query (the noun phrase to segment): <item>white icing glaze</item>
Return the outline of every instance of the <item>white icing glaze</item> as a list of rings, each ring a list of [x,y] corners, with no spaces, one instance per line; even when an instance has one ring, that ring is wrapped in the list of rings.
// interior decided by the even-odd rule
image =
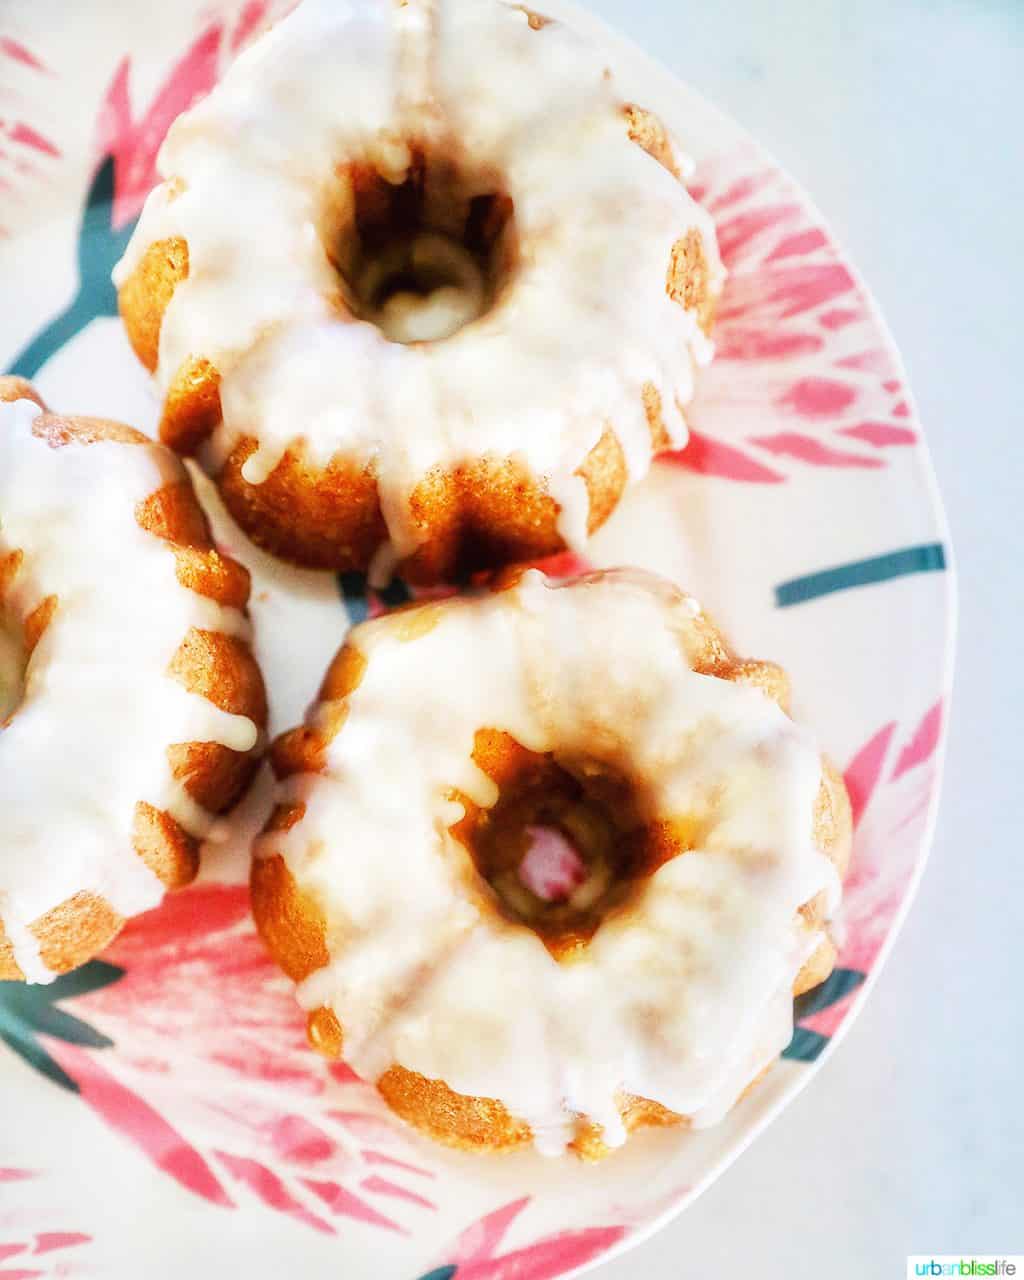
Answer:
[[[102,442],[52,447],[31,432],[39,407],[28,401],[0,404],[0,556],[19,548],[24,558],[6,602],[6,626],[17,625],[48,596],[57,595],[57,609],[24,670],[24,692],[7,727],[0,729],[0,915],[22,972],[31,981],[51,981],[29,925],[80,890],[100,894],[125,917],[156,905],[164,887],[133,849],[132,828],[137,801],[168,812],[192,834],[204,835],[212,820],[172,777],[165,752],[173,743],[216,742],[237,751],[250,751],[257,739],[256,725],[246,717],[228,714],[185,688],[167,673],[173,656],[191,627],[246,636],[246,618],[179,585],[172,548],[136,523],[135,506],[166,484],[182,480],[181,464],[160,445]]]
[[[185,184],[172,200],[166,184],[152,194],[114,280],[123,284],[153,241],[182,236],[189,246],[189,276],[178,286],[163,319],[157,378],[165,392],[186,356],[204,354],[220,370],[223,417],[204,460],[214,470],[244,434],[260,442],[243,471],[250,483],[262,482],[299,436],[315,463],[326,464],[338,451],[374,463],[395,555],[410,554],[421,538],[408,509],[408,496],[429,469],[484,455],[521,459],[566,510],[560,531],[577,546],[586,536],[587,497],[575,473],[608,424],[615,426],[632,478],[646,472],[652,450],[641,390],[653,383],[674,445],[686,441],[682,408],[692,396],[694,368],[712,355],[695,317],[666,295],[671,246],[692,227],[700,232],[716,290],[722,278],[711,220],[674,177],[629,139],[621,105],[600,52],[558,22],[533,31],[524,12],[498,0],[307,0],[240,58],[209,97],[173,124],[160,154],[160,172]],[[402,345],[338,308],[339,279],[322,246],[324,192],[336,166],[350,158],[369,159],[398,183],[407,173],[409,134],[443,154],[454,149],[503,183],[513,200],[520,255],[513,278],[489,310],[443,340]],[[438,315],[385,326],[395,338],[439,336],[480,308],[445,300]]]
[[[281,784],[281,801],[302,800],[307,811],[291,831],[267,836],[260,852],[281,852],[296,880],[325,906],[330,961],[299,988],[304,1007],[332,1006],[343,1025],[347,1060],[371,1080],[396,1062],[468,1095],[496,1098],[531,1125],[541,1150],[562,1150],[580,1113],[603,1125],[610,1145],[625,1139],[614,1100],[621,1089],[654,1100],[704,1125],[720,1118],[754,1076],[782,1050],[792,1030],[792,983],[820,937],[801,922],[797,908],[835,880],[830,864],[813,843],[812,813],[822,773],[817,748],[762,691],[691,671],[696,603],[649,575],[617,570],[559,588],[532,570],[511,592],[441,605],[434,628],[410,641],[402,616],[365,623],[349,635],[368,660],[343,727],[327,749],[327,775],[293,777]],[[661,866],[628,907],[605,918],[581,960],[559,964],[529,928],[499,919],[466,884],[483,885],[465,850],[446,829],[463,814],[452,788],[486,807],[496,802],[496,786],[471,760],[475,733],[481,726],[503,730],[532,751],[596,760],[646,782],[646,818],[697,815],[707,831],[699,847]]]

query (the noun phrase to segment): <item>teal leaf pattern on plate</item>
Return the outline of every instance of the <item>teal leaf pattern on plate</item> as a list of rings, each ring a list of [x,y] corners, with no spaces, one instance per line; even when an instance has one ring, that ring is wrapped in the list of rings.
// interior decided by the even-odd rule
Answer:
[[[11,364],[7,372],[28,379],[33,378],[50,358],[97,317],[117,315],[117,294],[111,279],[111,272],[124,253],[135,224],[135,220],[115,230],[112,220],[114,192],[114,157],[107,154],[97,170],[89,190],[79,229],[77,251],[79,285],[75,295],[68,305],[28,342]]]
[[[782,1057],[793,1061],[814,1062],[829,1042],[829,1037],[810,1028],[799,1025],[801,1020],[837,1004],[863,983],[866,974],[860,970],[836,967],[825,981],[797,998],[794,1002],[794,1018],[797,1023],[790,1043],[783,1052]]]
[[[73,1092],[79,1092],[78,1085],[51,1056],[39,1036],[49,1036],[68,1043],[96,1049],[112,1047],[113,1041],[77,1017],[59,1008],[59,1001],[89,993],[117,982],[125,973],[123,969],[103,961],[95,960],[68,974],[62,975],[49,985],[31,985],[21,982],[0,982],[0,1039],[30,1066],[61,1087]]]

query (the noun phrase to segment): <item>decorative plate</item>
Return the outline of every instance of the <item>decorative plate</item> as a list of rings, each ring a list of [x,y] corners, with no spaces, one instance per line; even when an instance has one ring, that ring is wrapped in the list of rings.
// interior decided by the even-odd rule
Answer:
[[[652,1130],[594,1168],[526,1153],[491,1159],[444,1152],[402,1127],[352,1072],[312,1055],[287,984],[264,953],[247,913],[246,839],[208,850],[200,882],[129,925],[105,957],[42,989],[0,983],[0,1280],[49,1276],[283,1274],[482,1280],[548,1280],[628,1248],[691,1202],[810,1079],[865,998],[912,898],[934,821],[950,675],[953,608],[947,537],[924,440],[898,354],[864,285],[803,193],[740,129],[569,0],[545,0],[545,7],[603,40],[626,94],[659,112],[699,162],[693,185],[714,215],[729,276],[716,327],[717,359],[702,383],[688,449],[661,460],[590,546],[590,564],[637,563],[674,577],[703,599],[742,651],[780,659],[795,676],[796,709],[845,768],[858,826],[844,905],[841,962],[827,984],[797,1001],[797,1029],[782,1062],[721,1126],[697,1134]],[[0,367],[32,377],[55,408],[121,418],[152,431],[158,407],[118,323],[110,276],[153,179],[156,150],[172,118],[208,89],[276,6],[272,0],[187,0],[161,7],[96,0],[47,23],[52,6],[7,5],[0,20]],[[284,570],[243,540],[201,485],[222,544],[252,568],[258,647],[272,694],[273,730],[296,724],[347,624],[405,598],[400,587],[377,595],[358,580]],[[244,807],[249,832],[261,822],[267,792],[258,786]]]

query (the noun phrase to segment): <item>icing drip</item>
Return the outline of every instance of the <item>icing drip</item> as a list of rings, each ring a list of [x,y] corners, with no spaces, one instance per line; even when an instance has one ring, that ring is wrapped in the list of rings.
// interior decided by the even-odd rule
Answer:
[[[579,1114],[601,1123],[609,1146],[625,1140],[615,1101],[621,1090],[654,1100],[702,1125],[717,1120],[791,1036],[793,979],[820,938],[798,917],[798,908],[836,878],[814,842],[811,816],[822,773],[816,746],[761,691],[691,671],[684,655],[694,642],[697,605],[643,574],[616,571],[560,588],[533,571],[511,592],[444,604],[428,630],[409,641],[401,616],[365,623],[349,635],[368,660],[342,728],[327,750],[327,775],[294,777],[281,784],[280,801],[303,801],[305,817],[288,832],[266,837],[266,850],[283,854],[294,877],[325,906],[330,962],[299,987],[304,1007],[332,1006],[344,1029],[346,1058],[371,1080],[396,1062],[468,1095],[496,1098],[531,1125],[540,1149],[557,1153],[572,1139]],[[453,791],[489,809],[498,789],[471,759],[476,732],[483,727],[503,730],[531,752],[556,752],[559,762],[586,759],[642,782],[636,797],[645,821],[686,818],[700,834],[693,848],[659,867],[624,905],[606,916],[581,957],[559,964],[532,929],[497,916],[466,849],[447,828],[463,814]]]
[[[338,452],[373,462],[394,555],[411,554],[421,537],[409,510],[409,496],[432,467],[453,468],[474,457],[516,458],[544,482],[562,508],[561,534],[576,547],[586,538],[588,500],[577,471],[608,425],[614,428],[633,479],[649,467],[652,441],[642,399],[645,386],[655,387],[673,446],[686,442],[682,408],[692,397],[694,370],[712,351],[694,316],[669,298],[665,286],[673,245],[692,228],[700,232],[714,291],[722,281],[711,220],[672,175],[629,139],[623,109],[599,52],[558,22],[533,30],[524,11],[498,0],[411,0],[400,7],[377,0],[307,0],[237,61],[211,96],[175,122],[160,154],[160,172],[177,182],[153,192],[114,280],[124,283],[150,244],[172,236],[188,241],[190,275],[176,289],[162,322],[157,380],[165,392],[185,359],[200,352],[220,371],[223,416],[203,460],[215,472],[243,435],[259,441],[242,474],[260,484],[300,437],[312,463],[325,466]],[[338,238],[355,198],[343,172],[349,162],[370,167],[396,187],[418,172],[428,230],[458,238],[476,198],[506,191],[513,208],[515,261],[505,257],[513,236],[493,250],[501,259],[485,305],[462,273],[414,309],[406,296],[381,314],[355,307]]]
[[[82,890],[102,895],[116,912],[126,916],[154,906],[163,895],[161,882],[133,850],[132,835],[136,804],[143,801],[171,814],[190,834],[204,836],[212,820],[172,777],[166,754],[172,743],[213,742],[243,753],[255,745],[258,730],[249,718],[225,713],[169,676],[168,666],[191,627],[245,636],[248,624],[242,615],[183,588],[177,581],[173,549],[136,523],[135,506],[163,486],[181,480],[180,464],[160,446],[103,442],[54,448],[31,433],[38,406],[24,401],[0,406],[0,556],[18,548],[24,557],[4,604],[7,616],[21,621],[47,597],[57,596],[57,608],[26,665],[22,699],[7,727],[0,729],[0,914],[20,968],[29,980],[48,981],[54,976],[42,963],[30,927],[39,917]]]

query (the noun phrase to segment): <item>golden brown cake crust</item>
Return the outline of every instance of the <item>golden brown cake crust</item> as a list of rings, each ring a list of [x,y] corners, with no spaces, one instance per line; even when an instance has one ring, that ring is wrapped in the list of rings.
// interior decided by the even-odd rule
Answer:
[[[179,480],[162,488],[137,507],[134,515],[139,526],[168,544],[174,553],[178,579],[185,587],[222,605],[245,609],[249,594],[249,572],[214,548],[208,523],[183,469]],[[168,673],[182,685],[225,710],[249,717],[261,732],[266,728],[267,704],[261,673],[248,645],[231,636],[193,629],[182,640]],[[49,911],[29,926],[39,943],[42,962],[55,973],[65,972],[87,961],[116,935],[124,922],[98,894],[79,892]],[[226,811],[240,798],[258,763],[258,751],[236,752],[218,743],[167,743],[167,755],[174,776],[196,802],[213,814]],[[134,850],[170,890],[193,880],[198,867],[198,842],[169,815],[140,800],[134,814]],[[25,380],[0,377],[0,401],[31,399],[43,410],[33,424],[33,433],[54,448],[114,441],[127,446],[152,443],[147,436],[124,424],[98,419],[50,414],[36,392]],[[27,650],[31,650],[61,605],[57,596],[49,596],[22,620]],[[21,978],[10,944],[0,919],[0,978]],[[21,558],[16,549],[0,567],[0,606],[14,581]]]
[[[289,451],[264,483],[255,486],[243,480],[242,467],[257,445],[250,438],[238,444],[222,468],[217,481],[229,511],[259,546],[282,558],[308,567],[345,570],[365,568],[387,535],[373,469],[338,457],[326,468],[313,467],[296,450]],[[412,517],[425,536],[421,548],[398,567],[409,582],[427,584],[466,575],[498,563],[543,558],[565,546],[557,531],[558,505],[530,474],[515,462],[481,459],[449,472],[433,470],[421,481],[409,500]],[[591,496],[589,531],[594,532],[615,507],[627,481],[626,464],[614,433],[607,429],[579,471]]]
[[[12,945],[6,935],[2,919],[0,919],[0,980],[22,980],[23,975],[15,960]]]
[[[107,945],[118,933],[124,921],[99,894],[79,892],[38,918],[29,928],[39,944],[40,959],[48,969],[58,974],[72,970]]]
[[[231,514],[254,542],[274,555],[301,566],[345,571],[366,570],[387,535],[372,463],[339,453],[326,467],[312,464],[301,449],[301,424],[296,424],[296,440],[261,484],[250,484],[242,475],[243,464],[259,446],[251,436],[240,439],[214,477]],[[419,549],[396,567],[409,582],[424,584],[456,579],[475,571],[551,555],[566,548],[558,529],[560,508],[543,483],[511,458],[476,457],[451,470],[435,470],[424,477],[410,498],[411,515],[422,539]],[[178,284],[189,276],[188,243],[177,237],[151,243],[118,293],[118,305],[132,348],[149,371],[157,367],[162,318]],[[181,454],[193,455],[221,422],[220,374],[211,361],[195,353],[175,372],[165,398],[160,427],[161,439]],[[699,233],[692,229],[675,244],[666,267],[665,292],[682,306],[695,311],[706,334],[713,325],[714,301],[707,256]],[[609,422],[602,437],[578,469],[590,497],[587,533],[594,533],[615,509],[629,479],[614,423]],[[679,171],[671,141],[661,121],[651,112],[629,103],[623,107],[623,126],[632,140],[678,179]],[[654,451],[669,446],[663,426],[659,431],[649,409]],[[532,27],[540,30],[549,20],[524,7]]]
[[[442,1080],[431,1080],[394,1063],[376,1083],[387,1104],[406,1121],[441,1143],[469,1151],[505,1151],[532,1141],[531,1129],[496,1100],[455,1094]],[[252,907],[257,926],[275,960],[293,980],[300,981],[329,961],[324,916],[319,903],[300,889],[280,853],[254,860],[251,882]],[[325,771],[325,750],[345,722],[347,697],[358,687],[366,660],[351,640],[338,653],[324,679],[316,712],[305,724],[280,736],[271,747],[271,762],[278,778]],[[785,671],[775,663],[738,658],[706,613],[695,617],[698,651],[687,654],[691,667],[698,672],[760,688],[788,714],[789,682]],[[841,878],[847,870],[852,838],[852,815],[843,777],[827,758],[822,758],[822,778],[812,814],[808,814],[817,847],[830,860]],[[518,770],[524,749],[506,734],[486,729],[478,734],[472,758],[500,786]],[[688,1120],[651,1100],[623,1094],[619,1109],[627,1132],[643,1126],[684,1125]],[[313,1046],[331,1058],[343,1052],[344,1029],[332,1010],[320,1007],[308,1016],[308,1035]],[[826,938],[802,968],[793,985],[795,996],[827,978],[835,962],[835,946]],[[571,1148],[583,1159],[594,1160],[608,1154],[599,1127],[582,1120]],[[420,615],[427,629],[444,602],[411,607],[407,615],[415,635]],[[302,816],[302,807],[277,811],[266,831],[290,829]],[[802,906],[800,914],[812,927],[824,922],[824,895]],[[513,587],[523,571],[510,570],[495,581],[496,590]],[[681,852],[678,846],[665,852],[665,859]]]

